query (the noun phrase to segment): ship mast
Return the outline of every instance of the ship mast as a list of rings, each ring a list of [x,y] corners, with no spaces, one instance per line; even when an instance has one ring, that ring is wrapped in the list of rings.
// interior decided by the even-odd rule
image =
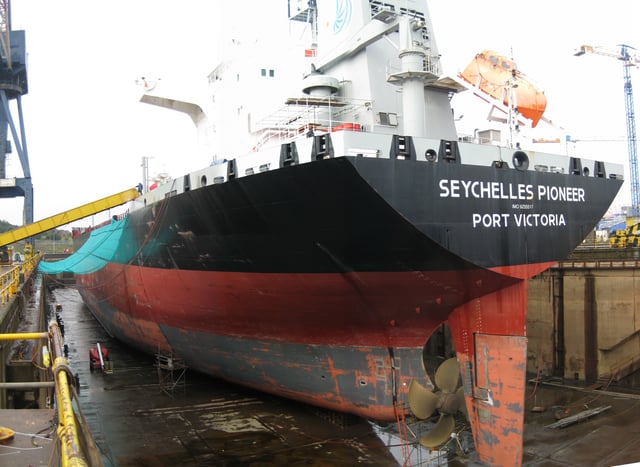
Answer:
[[[416,137],[426,137],[426,125],[425,82],[438,79],[437,64],[432,63],[423,42],[416,32],[422,30],[425,26],[422,21],[415,20],[406,15],[398,17],[399,38],[400,42],[398,53],[401,65],[400,71],[389,75],[388,82],[402,86],[403,120],[404,134]]]
[[[318,41],[318,30],[317,5],[316,0],[310,0],[304,4],[304,2],[294,2],[292,6],[292,0],[289,0],[288,9],[289,7],[289,21],[299,21],[297,22],[309,23],[311,34],[311,43],[309,48],[305,50],[306,57],[314,57],[317,55]]]

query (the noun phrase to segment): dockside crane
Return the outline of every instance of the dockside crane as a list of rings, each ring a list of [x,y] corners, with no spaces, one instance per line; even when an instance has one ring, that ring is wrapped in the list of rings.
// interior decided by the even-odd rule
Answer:
[[[0,0],[0,198],[7,198],[24,197],[23,223],[27,224],[33,222],[33,188],[26,146],[25,133],[23,123],[21,96],[27,93],[27,78],[25,32],[21,30],[13,31],[11,27],[10,0]],[[7,178],[6,169],[6,155],[12,152],[12,146],[7,138],[9,130],[22,167],[23,178]],[[16,100],[17,106],[19,129],[15,125],[9,106],[10,100]]]
[[[636,131],[634,104],[630,68],[640,64],[640,57],[631,52],[634,48],[627,45],[620,45],[619,51],[605,49],[605,48],[586,45],[582,45],[574,53],[575,56],[581,56],[587,53],[591,53],[621,60],[623,67],[625,107],[626,109],[626,117],[628,150],[630,173],[631,201],[631,216],[636,217],[640,216],[640,181],[638,171],[638,165]]]

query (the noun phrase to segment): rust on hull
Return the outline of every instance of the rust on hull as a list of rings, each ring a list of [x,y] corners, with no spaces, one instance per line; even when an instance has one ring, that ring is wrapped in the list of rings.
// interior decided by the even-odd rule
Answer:
[[[477,452],[480,460],[490,465],[519,466],[522,461],[522,442],[524,418],[524,399],[526,379],[526,302],[527,285],[525,281],[472,301],[457,309],[451,314],[449,321],[461,371],[466,403]]]

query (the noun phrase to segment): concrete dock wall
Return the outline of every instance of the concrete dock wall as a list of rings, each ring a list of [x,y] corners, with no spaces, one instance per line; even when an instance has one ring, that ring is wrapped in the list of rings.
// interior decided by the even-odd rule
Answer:
[[[591,381],[622,380],[637,371],[640,366],[640,264],[636,261],[565,261],[529,281],[527,332],[529,340],[528,353],[528,371],[544,375]]]
[[[18,332],[36,332],[46,330],[42,297],[42,289],[34,287],[34,273],[23,277],[15,292],[0,307],[0,334],[10,334]],[[33,363],[34,347],[39,354],[42,343],[38,341],[2,341],[0,345],[0,382],[4,383],[9,382],[38,381],[42,372]],[[10,391],[4,388],[0,388],[0,409],[7,409],[11,404],[9,400],[11,398]],[[31,394],[39,394],[36,388]]]

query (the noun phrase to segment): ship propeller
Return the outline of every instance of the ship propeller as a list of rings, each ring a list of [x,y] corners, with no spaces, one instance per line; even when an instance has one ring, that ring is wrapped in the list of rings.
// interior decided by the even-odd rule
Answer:
[[[421,438],[420,445],[432,449],[446,442],[455,429],[455,420],[454,415],[458,410],[467,416],[463,388],[457,388],[460,378],[459,367],[456,357],[445,360],[436,370],[435,377],[436,388],[440,389],[436,393],[429,390],[413,379],[409,388],[408,399],[411,410],[418,419],[426,419],[438,412],[439,418],[434,428]]]

